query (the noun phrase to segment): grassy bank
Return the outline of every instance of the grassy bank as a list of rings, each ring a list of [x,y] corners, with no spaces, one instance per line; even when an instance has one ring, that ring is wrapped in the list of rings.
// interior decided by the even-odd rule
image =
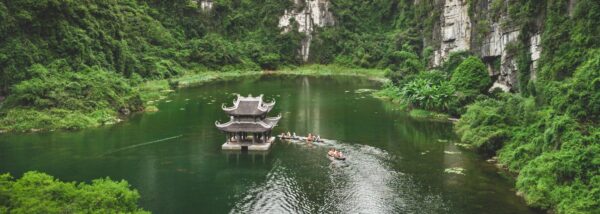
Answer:
[[[447,121],[449,120],[454,121],[451,116],[447,114],[434,111],[427,110],[420,108],[411,106],[409,102],[402,98],[400,88],[396,87],[392,87],[386,84],[382,89],[374,93],[374,97],[384,100],[391,103],[396,107],[401,110],[408,112],[408,115],[415,119],[419,119],[439,121]]]
[[[90,71],[95,78],[81,79],[81,76],[68,75],[64,77],[42,77],[33,81],[25,81],[15,87],[17,93],[8,97],[6,103],[10,103],[0,110],[0,133],[7,132],[26,132],[64,130],[75,130],[117,123],[133,112],[146,111],[150,112],[159,111],[155,105],[157,101],[165,98],[177,88],[194,87],[210,82],[268,74],[273,75],[336,76],[354,76],[372,79],[376,81],[385,82],[383,70],[373,69],[350,68],[334,65],[308,65],[300,67],[290,67],[275,71],[209,71],[195,72],[189,71],[177,76],[167,79],[143,81],[123,78],[111,72],[99,71]],[[46,84],[49,80],[52,84]]]
[[[333,76],[337,75],[348,76],[354,76],[368,78],[368,79],[380,82],[385,82],[390,81],[384,77],[385,73],[383,70],[379,69],[355,68],[350,68],[342,66],[336,65],[324,65],[314,64],[305,66],[292,68],[287,68],[272,72],[270,73],[282,74],[295,75],[318,76]]]

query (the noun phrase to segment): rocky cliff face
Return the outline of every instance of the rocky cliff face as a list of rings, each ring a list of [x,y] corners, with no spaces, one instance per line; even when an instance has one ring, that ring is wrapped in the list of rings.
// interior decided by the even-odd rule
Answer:
[[[510,43],[515,42],[518,38],[520,31],[511,27],[503,27],[497,22],[491,24],[491,33],[484,38],[483,45],[479,48],[480,55],[488,65],[488,70],[491,76],[495,78],[496,80],[491,90],[498,88],[508,92],[513,86],[517,84],[517,66],[516,59],[513,57],[513,53],[509,53],[507,47]],[[500,61],[500,67],[498,70],[494,65],[494,61],[499,59]],[[507,19],[505,16],[501,20]]]
[[[474,36],[483,32],[478,32],[472,27],[473,23],[470,18],[469,7],[466,0],[445,0],[442,16],[440,21],[441,25],[440,32],[441,38],[433,38],[442,41],[438,48],[435,52],[431,63],[432,67],[440,66],[452,52],[465,51],[469,51],[479,55],[488,65],[489,74],[495,79],[494,85],[491,90],[498,88],[508,92],[518,83],[517,74],[517,65],[516,60],[513,55],[508,49],[509,45],[518,40],[521,29],[516,28],[510,25],[510,18],[507,14],[507,11],[501,11],[501,16],[498,20],[488,23],[482,22],[484,26],[480,26],[488,29],[481,38]],[[536,34],[530,38],[530,52],[533,63],[531,67],[531,78],[535,80],[535,72],[541,51],[539,34]],[[492,0],[477,5],[478,8],[472,8],[471,11],[478,11],[485,16],[487,12],[491,10]],[[509,4],[509,0],[505,0],[505,4]],[[499,68],[496,64],[499,59]]]
[[[465,51],[470,50],[471,27],[471,23],[468,11],[467,0],[446,0],[444,4],[443,13],[441,17],[441,34],[441,40],[440,48],[434,52],[433,65],[435,67],[439,66],[448,56],[452,52]]]
[[[312,34],[316,27],[320,27],[331,26],[335,24],[335,21],[333,15],[329,10],[330,0],[295,0],[295,9],[286,10],[280,18],[278,26],[283,29],[283,32],[289,32],[293,27],[292,23],[297,23],[298,31],[305,34],[306,36],[303,40],[301,46],[300,55],[304,61],[307,61],[310,53],[310,46],[312,39]]]
[[[201,0],[200,3],[200,8],[205,11],[208,11],[212,9],[213,7],[213,0]]]
[[[538,68],[538,62],[540,58],[542,49],[541,44],[541,35],[539,32],[530,38],[530,51],[532,63],[531,68],[530,67],[531,74],[530,76],[532,80],[536,80],[536,72]]]

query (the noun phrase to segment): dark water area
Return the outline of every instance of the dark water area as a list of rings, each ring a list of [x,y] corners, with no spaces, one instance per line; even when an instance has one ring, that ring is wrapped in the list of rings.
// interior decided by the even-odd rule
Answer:
[[[535,213],[515,193],[512,178],[501,173],[474,153],[458,149],[453,143],[457,141],[451,123],[412,119],[392,105],[374,98],[358,89],[376,89],[378,84],[363,79],[350,77],[303,77],[263,76],[209,84],[198,88],[182,89],[158,103],[159,112],[135,115],[124,122],[116,125],[74,132],[61,132],[0,135],[0,173],[10,172],[19,178],[25,171],[35,170],[45,172],[65,181],[90,181],[95,178],[106,177],[116,180],[125,179],[141,193],[141,207],[156,213]],[[303,136],[310,132],[332,141],[311,144],[277,141],[269,152],[221,152],[225,136],[216,129],[215,120],[228,121],[221,108],[222,103],[229,105],[235,97],[232,93],[265,95],[266,100],[276,99],[277,103],[270,115],[281,113],[283,117],[273,133],[291,131]],[[341,150],[349,157],[346,161],[332,161],[325,156],[331,146]]]

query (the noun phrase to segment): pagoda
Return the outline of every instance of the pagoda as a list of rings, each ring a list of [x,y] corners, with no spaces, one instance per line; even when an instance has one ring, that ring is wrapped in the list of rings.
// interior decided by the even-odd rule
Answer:
[[[277,124],[282,115],[275,117],[267,117],[267,114],[271,111],[275,104],[274,100],[268,103],[263,101],[263,95],[256,97],[249,95],[246,97],[237,94],[237,98],[233,102],[233,106],[228,107],[223,104],[222,108],[230,117],[230,121],[223,123],[216,121],[215,124],[218,129],[226,134],[226,141],[222,146],[222,150],[268,150],[275,138],[271,136],[271,131]]]

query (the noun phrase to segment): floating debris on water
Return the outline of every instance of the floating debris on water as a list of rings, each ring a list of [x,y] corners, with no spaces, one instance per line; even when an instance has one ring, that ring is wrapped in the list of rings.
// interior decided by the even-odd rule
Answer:
[[[181,111],[182,109],[182,111],[186,109],[184,108],[180,108]]]
[[[450,154],[451,155],[456,154],[460,154],[461,152],[448,151],[444,151],[445,154]]]
[[[377,90],[373,89],[358,89],[354,91],[356,92],[354,93],[360,93],[358,94],[365,93],[371,93]]]
[[[495,156],[487,160],[486,161],[486,162],[494,164],[498,162],[498,158],[499,157]]]
[[[189,101],[191,99],[188,98],[186,99],[185,100],[185,101]]]
[[[421,155],[425,155],[425,154],[429,153],[429,150],[425,150],[427,151],[421,152]]]
[[[160,110],[155,106],[149,106],[145,108],[145,111],[148,112],[156,112]]]
[[[447,168],[443,171],[446,173],[452,174],[465,175],[464,173],[465,169],[458,167],[453,167],[451,168]]]
[[[437,141],[442,143],[446,143],[450,141],[446,139],[438,139]]]
[[[164,102],[168,103],[172,102],[172,100],[167,100]]]
[[[470,149],[474,147],[470,144],[458,143],[453,143],[457,146],[465,149]]]
[[[347,90],[343,92],[348,93],[351,92]]]

